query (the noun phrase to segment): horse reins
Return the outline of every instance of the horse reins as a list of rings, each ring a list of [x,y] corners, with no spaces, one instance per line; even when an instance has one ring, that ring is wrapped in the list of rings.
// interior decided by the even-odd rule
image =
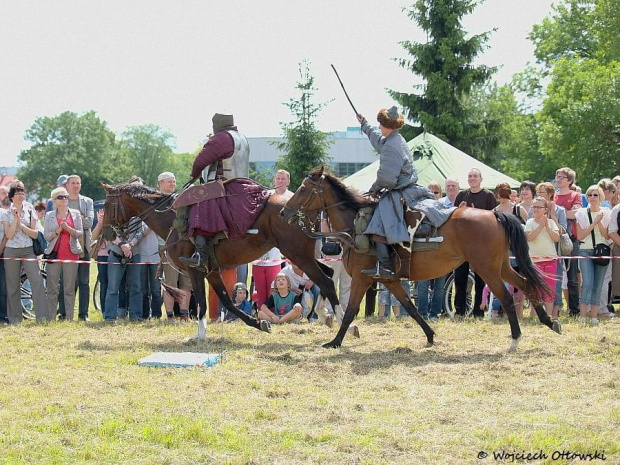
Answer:
[[[337,237],[346,242],[349,246],[353,247],[354,243],[349,232],[352,230],[348,229],[324,233],[316,231],[314,226],[306,227],[306,220],[311,224],[315,223],[319,216],[312,222],[308,217],[309,214],[324,212],[332,208],[346,204],[346,201],[340,201],[331,205],[326,204],[323,187],[323,183],[325,176],[321,175],[319,182],[312,180],[308,175],[307,181],[313,185],[310,195],[298,209],[296,214],[299,220],[298,225],[307,236],[312,238]],[[315,196],[318,196],[323,204],[321,208],[309,209],[307,208],[311,203]]]

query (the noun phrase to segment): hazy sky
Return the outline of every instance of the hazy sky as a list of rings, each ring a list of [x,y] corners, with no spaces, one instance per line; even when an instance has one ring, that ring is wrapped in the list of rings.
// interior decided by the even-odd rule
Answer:
[[[317,89],[316,104],[334,98],[321,115],[319,129],[336,132],[357,123],[329,65],[335,65],[358,111],[373,116],[379,108],[393,104],[384,89],[412,91],[413,75],[398,67],[390,58],[407,57],[398,40],[426,41],[426,37],[401,9],[413,1],[341,0],[229,0],[225,2],[180,0],[56,0],[52,1],[0,0],[0,166],[16,166],[18,151],[30,147],[22,137],[38,116],[54,116],[68,110],[80,113],[94,109],[115,133],[132,126],[153,123],[169,129],[177,138],[176,151],[194,151],[211,129],[211,118],[214,112],[232,112],[240,129],[248,136],[280,136],[280,123],[293,119],[283,103],[298,96],[295,86],[299,78],[298,63],[308,58]],[[488,0],[463,21],[470,34],[496,29],[480,62],[502,68],[495,79],[502,84],[533,59],[533,47],[526,37],[532,26],[550,13],[551,0]]]

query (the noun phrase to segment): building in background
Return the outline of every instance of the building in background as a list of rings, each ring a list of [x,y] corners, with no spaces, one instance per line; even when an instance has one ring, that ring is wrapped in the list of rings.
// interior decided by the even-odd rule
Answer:
[[[330,165],[336,175],[343,178],[356,172],[379,159],[378,155],[368,143],[367,139],[361,132],[360,127],[350,127],[345,131],[332,133],[331,137],[333,142],[327,150],[331,159]],[[250,169],[275,174],[275,163],[282,154],[274,144],[284,140],[280,137],[247,137],[250,147]]]

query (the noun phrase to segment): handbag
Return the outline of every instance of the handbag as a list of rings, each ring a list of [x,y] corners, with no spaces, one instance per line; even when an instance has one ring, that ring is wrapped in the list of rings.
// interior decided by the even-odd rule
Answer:
[[[331,241],[327,241],[323,243],[321,250],[324,255],[331,256],[340,255],[342,252],[342,247],[340,243],[338,242]]]
[[[564,228],[560,226],[561,227],[561,231],[559,245],[559,251],[562,256],[571,256],[573,249],[573,244],[571,240],[569,235]]]
[[[32,241],[33,252],[36,257],[42,255],[47,247],[47,242],[42,232],[39,231],[36,238],[33,238]],[[30,211],[30,223],[32,223],[32,211]]]
[[[43,259],[48,260],[56,260],[58,256],[58,249],[60,241],[59,239],[58,239],[55,244],[53,250],[48,254],[43,254]]]
[[[608,258],[599,258],[602,257],[609,257],[611,254],[611,250],[610,246],[604,243],[599,243],[594,246],[593,256],[596,257],[592,259],[595,265],[604,266],[608,266],[610,259]],[[592,243],[595,244],[595,236],[593,231],[591,231]],[[590,210],[588,208],[588,215],[591,225],[592,223],[592,219]]]
[[[33,251],[36,257],[37,256],[42,255],[47,247],[47,242],[44,237],[43,233],[39,231],[37,235],[37,238],[33,239]]]
[[[611,254],[611,249],[609,245],[602,243],[600,243],[595,245],[593,256],[598,258],[593,259],[594,264],[601,266],[607,266],[610,260],[609,258],[599,258],[601,257],[609,257]]]

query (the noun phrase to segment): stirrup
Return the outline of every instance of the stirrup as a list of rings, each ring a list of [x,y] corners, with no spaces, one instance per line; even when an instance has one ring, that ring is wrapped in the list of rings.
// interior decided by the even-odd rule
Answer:
[[[179,257],[179,260],[185,264],[191,267],[199,267],[204,266],[204,264],[199,252],[195,252],[191,257]]]
[[[361,272],[363,275],[375,278],[384,279],[388,279],[392,280],[395,279],[395,273],[391,270],[387,268],[378,265],[374,268],[363,270]]]

